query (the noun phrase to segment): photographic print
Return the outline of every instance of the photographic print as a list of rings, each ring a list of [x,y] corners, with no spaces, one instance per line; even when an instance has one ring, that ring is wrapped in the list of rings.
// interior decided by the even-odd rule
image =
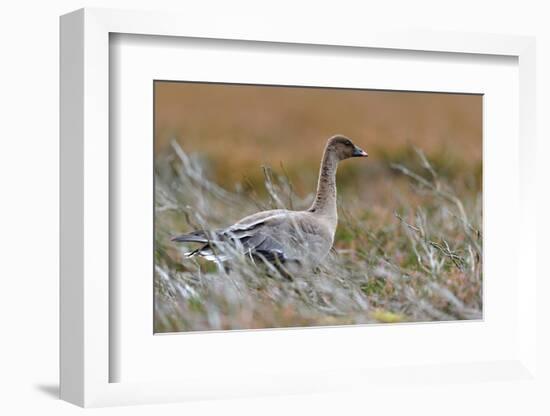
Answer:
[[[312,87],[161,81],[154,81],[154,173],[155,177],[154,316],[154,333],[401,323],[482,319],[482,95]]]

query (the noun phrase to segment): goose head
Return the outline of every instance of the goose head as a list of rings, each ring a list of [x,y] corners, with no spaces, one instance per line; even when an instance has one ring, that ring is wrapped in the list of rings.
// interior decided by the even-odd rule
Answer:
[[[344,136],[340,135],[335,135],[329,139],[327,144],[326,151],[331,153],[335,155],[338,161],[339,161],[354,157],[368,157],[367,151],[366,152],[356,145],[348,138]]]

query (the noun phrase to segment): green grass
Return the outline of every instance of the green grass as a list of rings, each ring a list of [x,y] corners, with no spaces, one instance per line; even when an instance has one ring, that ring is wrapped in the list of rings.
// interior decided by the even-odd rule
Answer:
[[[324,263],[314,270],[293,275],[291,280],[250,262],[245,256],[236,260],[230,272],[218,271],[212,263],[182,257],[187,248],[170,243],[170,236],[197,228],[227,226],[245,215],[264,209],[280,207],[303,209],[309,205],[312,195],[297,196],[291,183],[293,175],[278,167],[264,169],[263,189],[258,189],[260,183],[242,184],[230,192],[210,180],[200,159],[187,155],[174,143],[171,151],[156,160],[155,249],[155,332],[164,332],[359,324],[478,319],[482,317],[482,253],[480,172],[441,156],[432,164],[420,150],[405,149],[397,155],[385,154],[379,160],[381,176],[392,178],[400,195],[396,206],[370,207],[353,197],[353,188],[346,188],[346,175],[356,178],[362,171],[356,166],[339,173],[339,222],[334,248]],[[377,192],[392,192],[379,186]],[[406,189],[396,184],[406,182]]]

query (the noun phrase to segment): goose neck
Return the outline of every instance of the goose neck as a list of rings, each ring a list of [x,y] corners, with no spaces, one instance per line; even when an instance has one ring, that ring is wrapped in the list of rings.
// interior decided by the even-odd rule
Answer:
[[[332,152],[325,150],[321,164],[318,181],[316,196],[314,201],[309,211],[318,214],[336,218],[337,212],[336,199],[337,201],[336,180],[336,174],[338,162],[336,155]]]

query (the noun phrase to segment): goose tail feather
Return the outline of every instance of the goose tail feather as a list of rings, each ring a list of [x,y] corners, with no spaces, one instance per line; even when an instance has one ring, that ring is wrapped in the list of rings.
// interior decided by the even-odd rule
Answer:
[[[176,242],[187,242],[206,243],[209,241],[208,237],[205,231],[201,230],[197,231],[196,231],[186,234],[175,236],[171,238],[171,241]]]

